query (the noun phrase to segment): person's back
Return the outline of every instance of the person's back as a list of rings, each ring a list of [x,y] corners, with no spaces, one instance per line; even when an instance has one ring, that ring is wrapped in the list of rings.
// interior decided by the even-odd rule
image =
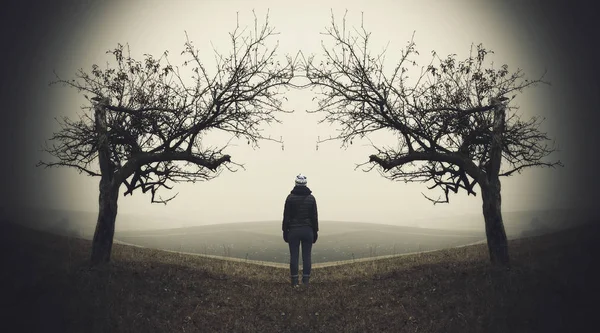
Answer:
[[[303,267],[303,283],[307,285],[310,277],[311,263],[311,254],[312,244],[316,242],[318,235],[318,216],[316,200],[311,191],[307,186],[306,176],[298,175],[295,182],[295,186],[287,197],[285,202],[282,227],[284,240],[289,243],[290,253],[290,269],[292,285],[297,287],[298,283],[298,273],[299,249],[301,243],[302,245]]]
[[[286,202],[289,221],[288,228],[295,228],[305,226],[313,227],[313,221],[316,221],[316,201],[310,189],[305,186],[296,186],[287,197]]]

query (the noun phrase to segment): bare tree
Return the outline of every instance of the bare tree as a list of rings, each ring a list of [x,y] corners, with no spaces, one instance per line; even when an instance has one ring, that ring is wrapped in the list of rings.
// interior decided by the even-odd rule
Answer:
[[[346,30],[345,16],[341,27],[337,25],[332,14],[332,23],[323,34],[333,41],[332,46],[322,43],[325,58],[318,63],[312,55],[304,60],[304,71],[311,87],[319,90],[318,109],[310,111],[325,114],[320,121],[341,126],[339,134],[318,142],[340,140],[345,147],[356,138],[363,138],[376,131],[387,130],[397,135],[398,143],[396,147],[373,147],[376,151],[363,166],[368,164],[367,171],[379,166],[386,178],[408,182],[425,182],[430,184],[429,189],[439,188],[444,195],[436,199],[426,197],[434,203],[449,202],[449,192],[456,193],[463,189],[470,195],[476,195],[476,184],[481,190],[486,231],[491,263],[509,266],[507,242],[501,211],[501,186],[499,177],[511,175],[529,167],[555,167],[562,163],[544,160],[556,149],[546,134],[540,131],[541,118],[522,119],[513,99],[527,88],[543,83],[543,75],[539,79],[529,80],[520,69],[510,72],[507,65],[496,68],[485,60],[492,52],[479,45],[472,47],[468,57],[460,61],[454,54],[443,58],[433,52],[431,62],[422,68],[414,61],[418,53],[413,37],[402,51],[397,65],[389,71],[384,68],[385,51],[373,56],[369,51],[369,34],[361,23],[361,29]],[[409,79],[410,68],[417,69],[418,74]]]
[[[64,80],[57,76],[56,83],[71,87],[84,94],[90,104],[82,107],[83,113],[76,121],[66,117],[59,121],[62,128],[51,137],[44,150],[54,157],[54,161],[41,161],[37,166],[54,167],[70,167],[90,176],[100,177],[98,219],[93,241],[91,260],[93,265],[110,261],[120,185],[125,185],[124,195],[130,195],[137,190],[151,193],[151,202],[166,203],[176,196],[163,199],[158,193],[160,189],[171,190],[173,183],[203,181],[218,176],[223,167],[235,172],[229,165],[244,166],[233,162],[224,151],[229,142],[218,146],[207,146],[202,137],[211,130],[224,131],[257,147],[260,140],[282,141],[263,136],[261,126],[279,121],[276,117],[277,112],[292,112],[283,109],[281,96],[294,74],[294,62],[288,56],[282,64],[277,59],[277,44],[270,48],[266,45],[277,32],[268,24],[268,13],[264,25],[259,27],[256,15],[254,29],[241,29],[239,23],[229,36],[234,49],[226,57],[215,50],[216,70],[210,72],[201,61],[200,52],[187,37],[182,54],[186,59],[181,68],[170,64],[167,51],[159,58],[146,54],[142,61],[132,59],[128,47],[119,44],[113,51],[115,66],[102,69],[94,64],[90,72],[79,70],[73,80]]]

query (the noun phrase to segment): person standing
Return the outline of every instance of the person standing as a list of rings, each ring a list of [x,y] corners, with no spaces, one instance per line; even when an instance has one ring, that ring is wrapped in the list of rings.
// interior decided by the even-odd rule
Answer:
[[[312,245],[317,242],[318,234],[318,215],[316,199],[307,185],[307,179],[304,175],[300,174],[295,178],[295,185],[285,200],[282,228],[284,241],[289,244],[290,256],[290,267],[291,283],[294,288],[299,285],[299,254],[300,244],[302,247],[303,272],[302,279],[302,283],[306,286],[308,286],[311,270],[311,257]]]

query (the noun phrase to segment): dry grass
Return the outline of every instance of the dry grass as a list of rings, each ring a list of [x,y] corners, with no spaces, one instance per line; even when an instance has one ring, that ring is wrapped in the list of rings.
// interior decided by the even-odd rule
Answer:
[[[1,282],[3,287],[0,332],[323,332],[592,332],[587,327],[596,320],[598,283],[593,269],[596,262],[598,228],[593,225],[535,238],[511,241],[512,268],[508,271],[494,269],[489,266],[486,245],[480,245],[389,259],[313,269],[312,286],[307,290],[290,290],[287,269],[164,252],[114,244],[112,264],[91,270],[87,263],[90,246],[89,241],[59,237],[7,224],[3,226],[0,245],[3,255]]]

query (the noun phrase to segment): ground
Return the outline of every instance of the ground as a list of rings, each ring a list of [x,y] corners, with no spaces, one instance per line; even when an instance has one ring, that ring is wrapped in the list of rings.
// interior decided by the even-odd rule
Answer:
[[[511,270],[492,268],[485,244],[389,259],[313,269],[310,289],[292,290],[289,286],[288,271],[284,268],[271,267],[170,253],[115,244],[111,264],[91,269],[89,265],[90,241],[56,236],[4,223],[0,239],[3,269],[0,275],[2,288],[0,328],[2,332],[349,332],[596,332],[598,314],[598,278],[595,267],[598,252],[598,224],[591,224],[552,234],[510,241]]]

